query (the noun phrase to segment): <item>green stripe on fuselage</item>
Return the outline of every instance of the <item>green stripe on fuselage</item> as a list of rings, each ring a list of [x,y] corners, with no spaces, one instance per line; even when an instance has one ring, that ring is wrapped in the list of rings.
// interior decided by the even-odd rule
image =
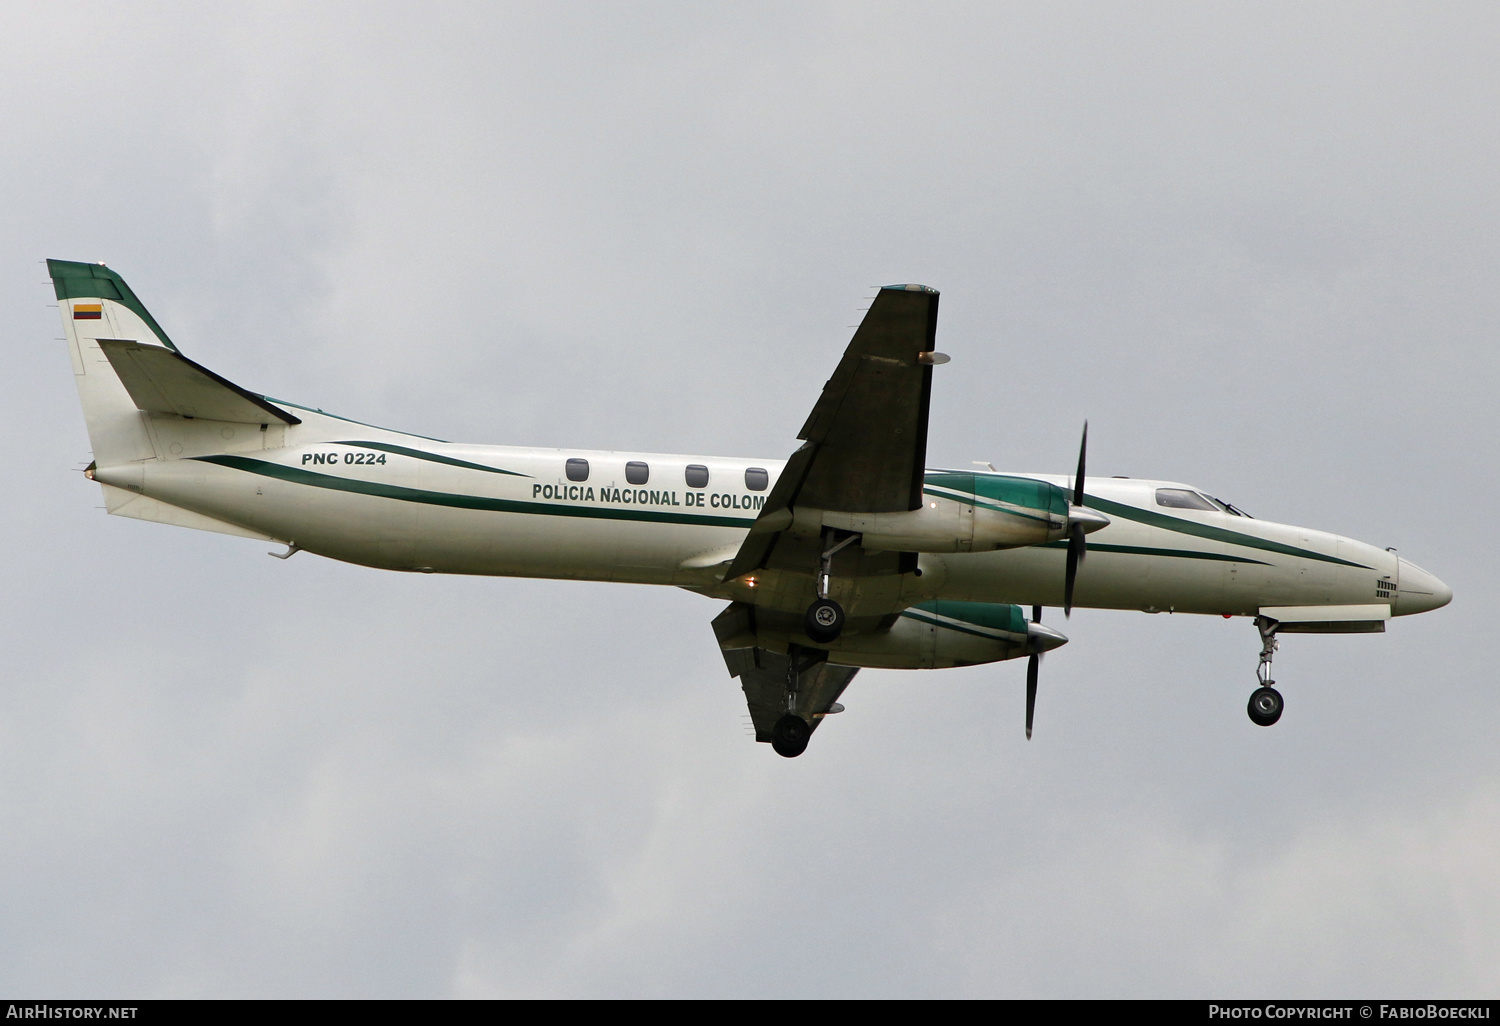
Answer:
[[[446,465],[504,475],[523,477],[532,476],[511,471],[478,464],[416,449],[392,444],[369,441],[351,441],[329,443],[378,450]]]
[[[524,501],[430,491],[378,482],[344,478],[236,455],[213,455],[189,458],[200,461],[297,484],[405,501],[448,507],[496,512],[687,525],[749,528],[754,518],[738,518],[602,506],[594,507]]]
[[[1303,558],[1363,569],[1372,569],[1364,565],[1313,551],[1210,525],[1197,523],[1086,494],[1086,506],[1109,515],[1117,516],[1162,529],[1215,541]],[[1089,549],[1103,548],[1090,543]],[[1237,560],[1244,563],[1252,560]]]
[[[1087,552],[1111,552],[1125,554],[1173,557],[1217,561],[1222,561],[1270,565],[1263,561],[1240,556],[1190,550],[1182,550],[1143,546],[1136,546],[1089,542],[1087,546]],[[1066,549],[1069,544],[1065,541],[1046,542],[1039,546],[1053,549]]]

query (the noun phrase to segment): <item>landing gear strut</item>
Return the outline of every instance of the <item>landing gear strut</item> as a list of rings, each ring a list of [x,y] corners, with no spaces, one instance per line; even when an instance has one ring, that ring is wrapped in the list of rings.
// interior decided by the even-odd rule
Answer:
[[[1274,686],[1275,682],[1270,676],[1272,659],[1279,646],[1279,642],[1275,635],[1278,623],[1266,617],[1258,616],[1255,622],[1262,639],[1262,650],[1256,676],[1261,686],[1252,693],[1247,708],[1249,718],[1258,726],[1271,726],[1279,720],[1284,706],[1283,698]]]
[[[853,533],[834,544],[834,538],[838,532],[833,529],[827,529],[824,536],[826,548],[821,557],[821,563],[817,578],[817,598],[807,609],[804,620],[804,631],[812,641],[825,644],[833,642],[841,635],[845,622],[845,614],[841,606],[829,596],[832,557],[841,550],[859,539],[859,534]]]

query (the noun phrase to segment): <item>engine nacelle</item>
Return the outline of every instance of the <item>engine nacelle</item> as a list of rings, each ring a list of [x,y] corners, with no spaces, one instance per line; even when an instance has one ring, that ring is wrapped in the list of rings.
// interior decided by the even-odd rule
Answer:
[[[1056,485],[1030,478],[966,472],[935,472],[925,475],[923,505],[915,510],[898,512],[858,513],[825,510],[816,512],[820,526],[861,533],[864,549],[939,553],[974,552],[1034,545],[1065,538],[1069,515],[1068,492]],[[797,520],[804,519],[804,510],[797,510]]]
[[[850,634],[827,646],[830,661],[841,665],[901,669],[941,668],[982,664],[1026,656],[1055,648],[1067,642],[1066,637],[1053,629],[1027,621],[1020,606],[1002,604],[936,601],[918,604],[903,611],[889,631],[880,634]]]

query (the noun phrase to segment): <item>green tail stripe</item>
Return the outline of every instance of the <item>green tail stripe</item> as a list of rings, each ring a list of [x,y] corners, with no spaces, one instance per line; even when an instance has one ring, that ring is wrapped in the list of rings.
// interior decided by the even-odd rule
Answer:
[[[1260,550],[1363,569],[1373,569],[1367,566],[1309,550],[1210,525],[1200,524],[1090,495],[1086,495],[1086,505],[1112,516],[1118,516],[1154,527],[1202,538]],[[1097,547],[1091,543],[1090,550]],[[1248,560],[1235,560],[1243,562],[1252,562]]]
[[[563,505],[429,491],[401,486],[339,477],[235,455],[212,455],[190,458],[196,460],[302,485],[440,506],[497,512],[673,524],[747,528],[753,519],[628,509]]]
[[[112,300],[120,303],[138,315],[152,330],[164,345],[176,353],[177,348],[118,273],[101,264],[48,259],[46,263],[53,282],[56,298],[60,301],[79,298],[95,298]]]
[[[407,447],[380,442],[351,440],[334,442],[330,444],[353,446],[377,450],[406,456],[441,464],[498,474],[528,478],[532,476],[499,468],[491,467]]]
[[[1174,557],[1215,561],[1235,562],[1262,565],[1272,565],[1252,558],[1215,553],[1141,546],[1122,545],[1090,542],[1087,546],[1088,552],[1111,552],[1127,554]],[[1069,544],[1065,541],[1047,542],[1039,546],[1054,549],[1066,549]]]

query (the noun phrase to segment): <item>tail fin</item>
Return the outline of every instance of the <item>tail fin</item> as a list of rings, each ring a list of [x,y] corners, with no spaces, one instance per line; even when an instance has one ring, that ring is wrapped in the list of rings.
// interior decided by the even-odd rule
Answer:
[[[46,261],[54,285],[90,440],[97,465],[108,466],[149,459],[156,455],[143,411],[137,407],[98,343],[98,337],[141,339],[173,353],[177,350],[118,275],[102,265],[50,260]]]
[[[131,338],[143,341],[149,340],[176,353],[175,346],[118,273],[104,265],[48,259],[47,264],[60,305],[68,301],[79,301],[64,309],[65,326],[74,321],[94,321],[106,337]],[[119,332],[112,335],[105,334],[112,330]]]
[[[96,463],[103,468],[167,455],[156,451],[156,434],[151,429],[150,414],[245,424],[299,424],[299,419],[182,356],[177,348],[118,273],[101,264],[48,260]]]

